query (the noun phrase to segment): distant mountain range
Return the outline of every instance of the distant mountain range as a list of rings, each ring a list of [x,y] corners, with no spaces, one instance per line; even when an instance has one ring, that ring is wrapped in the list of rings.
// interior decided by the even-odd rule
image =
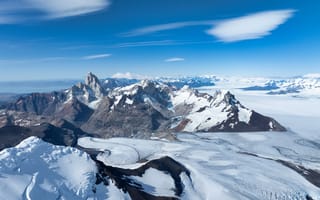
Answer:
[[[143,80],[139,81],[129,80],[117,80],[109,79],[101,81],[93,74],[89,73],[84,82],[75,85],[68,89],[49,93],[33,93],[20,96],[17,100],[5,104],[0,114],[0,127],[5,127],[9,131],[8,127],[29,127],[31,134],[34,127],[47,123],[70,133],[68,137],[76,138],[80,135],[88,133],[101,137],[119,136],[145,138],[157,134],[168,136],[173,132],[234,132],[257,131],[285,131],[285,128],[272,118],[264,116],[253,110],[247,108],[238,101],[234,95],[227,91],[219,90],[213,95],[199,92],[186,85],[181,88],[181,81],[169,81]],[[193,81],[182,79],[192,85],[204,82],[209,84],[207,79],[198,79]],[[71,144],[62,139],[60,143]],[[44,132],[49,131],[44,128]]]
[[[299,77],[287,79],[282,79],[268,80],[262,85],[257,85],[244,88],[243,87],[244,90],[257,91],[266,91],[266,93],[272,95],[291,94],[312,95],[320,97],[320,75],[318,76],[312,76],[307,76]]]
[[[310,74],[308,75],[289,78],[242,78],[210,75],[202,76],[171,77],[147,78],[150,80],[168,85],[177,89],[181,89],[183,86],[187,85],[191,88],[209,87],[214,86],[218,87],[227,85],[231,85],[235,88],[239,88],[248,91],[265,91],[266,94],[275,95],[282,95],[287,94],[305,96],[313,96],[320,97],[320,74]],[[17,94],[26,94],[34,92],[44,92],[59,91],[79,82],[79,80],[67,80],[63,81],[31,81],[9,82],[0,82],[0,106],[5,102],[17,98]],[[106,78],[100,80],[102,87],[107,91],[112,90],[118,87],[123,87],[140,82],[143,79],[113,78]]]

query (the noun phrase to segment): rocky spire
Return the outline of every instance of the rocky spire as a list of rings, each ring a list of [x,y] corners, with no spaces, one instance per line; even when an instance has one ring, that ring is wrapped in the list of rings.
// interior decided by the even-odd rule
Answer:
[[[93,92],[94,92],[96,97],[100,97],[104,96],[105,92],[105,91],[100,82],[98,78],[93,73],[89,72],[85,80],[85,84],[91,88]]]

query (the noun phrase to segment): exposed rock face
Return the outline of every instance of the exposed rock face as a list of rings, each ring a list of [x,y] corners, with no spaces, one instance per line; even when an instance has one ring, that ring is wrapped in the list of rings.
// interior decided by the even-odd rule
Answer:
[[[50,93],[33,93],[29,95],[21,96],[16,102],[12,103],[7,106],[7,109],[11,110],[15,110],[17,111],[35,113],[39,115],[50,115],[55,112],[62,102],[66,100],[66,96],[65,93],[59,92],[54,92]]]
[[[47,122],[51,120],[51,117],[43,117],[45,116],[34,114],[36,113],[23,112],[8,110],[1,110],[0,113],[0,128],[7,126],[18,126],[25,127],[36,126],[42,123]]]
[[[183,90],[179,91],[177,96],[175,98],[175,104],[182,116],[180,121],[174,129],[175,131],[190,132],[198,132],[196,131],[205,132],[228,132],[263,131],[285,131],[285,128],[280,125],[279,123],[272,119],[264,116],[243,106],[235,97],[235,96],[228,91],[217,91],[213,96],[199,93],[188,88],[184,88]],[[180,96],[189,97],[185,100],[181,101]],[[188,111],[183,110],[184,107],[188,107]]]
[[[87,132],[97,134],[103,137],[119,136],[132,137],[148,137],[151,133],[190,132],[224,132],[261,131],[285,131],[285,128],[273,119],[262,115],[245,107],[236,99],[234,95],[227,91],[218,91],[213,95],[199,92],[186,86],[180,89],[155,81],[145,80],[126,86],[113,88],[117,83],[112,83],[108,89],[104,88],[98,78],[90,72],[84,83],[80,83],[65,91],[55,92],[44,94],[35,93],[21,97],[15,102],[10,104],[6,107],[8,110],[19,111],[19,116],[23,113],[33,113],[33,115],[28,114],[28,119],[33,117],[38,120],[31,120],[39,123],[50,122],[55,119],[64,119]],[[0,125],[15,125],[30,126],[36,123],[16,123],[20,121],[14,112],[9,115],[0,115]],[[33,116],[42,116],[41,120]],[[20,117],[23,122],[24,117]]]
[[[113,91],[109,97],[104,98],[92,116],[82,128],[88,132],[93,132],[107,136],[124,136],[129,137],[138,135],[142,136],[146,133],[163,131],[168,130],[168,125],[169,121],[166,114],[167,112],[166,107],[170,98],[164,88],[156,87],[155,83],[148,81],[143,81],[143,82]]]
[[[128,192],[132,199],[140,199],[163,200],[178,200],[182,194],[184,190],[184,185],[181,179],[181,174],[185,173],[190,181],[191,179],[189,170],[184,166],[173,159],[167,156],[147,162],[146,164],[136,169],[123,169],[110,166],[107,166],[102,162],[96,159],[91,154],[91,156],[96,163],[98,168],[97,179],[96,184],[104,183],[107,186],[110,179],[115,182],[115,184],[118,188]],[[143,190],[143,186],[129,177],[135,176],[142,177],[145,172],[150,169],[153,169],[160,172],[163,172],[170,175],[174,181],[175,188],[173,188],[176,197],[167,197],[157,196],[150,194]]]
[[[86,132],[96,133],[104,137],[119,136],[132,137],[140,135],[140,137],[144,137],[144,134],[148,134],[152,132],[157,132],[163,130],[168,130],[168,128],[164,125],[168,124],[168,120],[158,111],[151,106],[147,104],[142,103],[138,103],[134,105],[125,105],[123,98],[117,105],[111,100],[105,100],[97,109],[87,123],[82,126],[83,130],[88,131]]]
[[[82,130],[63,120],[54,121],[55,125],[47,123],[43,123],[39,125],[35,126],[26,127],[18,126],[7,126],[0,128],[0,150],[17,145],[19,143],[23,140],[31,136],[36,136],[43,139],[43,140],[52,144],[58,145],[69,146],[76,146],[78,137],[91,136],[83,131]]]
[[[68,98],[68,100],[75,98],[82,102],[83,103],[91,107],[95,107],[94,102],[97,101],[103,97],[107,94],[106,90],[102,87],[102,85],[97,77],[91,73],[88,73],[88,74],[85,80],[85,83],[79,83],[76,85],[72,86],[72,88],[66,91]]]
[[[91,115],[93,114],[94,110],[90,108],[86,105],[77,99],[75,98],[73,98],[63,104],[60,109],[56,112],[54,116],[57,118],[65,119],[78,125],[82,125],[83,123],[87,122]]]
[[[85,80],[85,85],[89,86],[93,92],[96,98],[97,97],[103,97],[105,95],[105,91],[101,84],[99,80],[95,75],[90,72],[89,72]]]

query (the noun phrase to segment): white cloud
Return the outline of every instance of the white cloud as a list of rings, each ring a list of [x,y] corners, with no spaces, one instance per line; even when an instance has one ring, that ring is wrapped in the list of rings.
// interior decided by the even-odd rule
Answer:
[[[94,55],[91,55],[83,57],[83,59],[88,60],[92,60],[97,59],[106,58],[111,56],[111,54],[98,54]]]
[[[181,62],[186,60],[184,58],[176,57],[172,57],[174,58],[169,58],[164,61],[167,62]]]
[[[311,74],[307,74],[302,77],[304,78],[316,79],[320,79],[320,73],[309,73]]]
[[[72,16],[80,15],[93,12],[100,10],[101,10],[109,5],[109,1],[105,0],[25,0],[26,3],[30,5],[34,8],[47,13],[47,17],[52,18],[56,18]]]
[[[215,22],[213,21],[187,21],[183,22],[178,22],[163,24],[156,25],[150,26],[145,27],[136,29],[123,34],[121,35],[129,37],[134,36],[138,36],[150,34],[157,32],[169,30],[172,30],[186,27],[191,26],[207,25],[211,25]]]
[[[67,60],[71,58],[63,57],[44,57],[42,58],[38,58],[22,59],[0,59],[0,63],[3,64],[21,64],[32,63],[53,62],[64,60]]]
[[[81,15],[98,11],[104,9],[110,5],[110,0],[10,0],[12,1],[6,0],[0,2],[0,24],[7,24],[20,23],[24,21],[39,19],[50,19],[67,17]]]
[[[114,46],[120,48],[129,47],[135,47],[152,46],[162,46],[171,45],[175,44],[175,42],[171,40],[161,40],[157,41],[145,41],[137,42],[121,43]]]
[[[112,74],[112,78],[118,78],[133,79],[149,79],[150,77],[137,74],[129,73],[131,72],[128,72],[124,73],[117,73],[113,75]]]
[[[236,18],[221,20],[220,21],[216,20],[190,21],[178,22],[149,26],[136,29],[123,34],[122,36],[132,37],[130,36],[138,36],[150,34],[162,31],[165,31],[183,28],[191,26],[206,26],[213,27],[205,32],[208,34],[217,37],[220,41],[229,42],[233,42],[243,40],[256,39],[261,38],[269,34],[279,26],[287,21],[294,14],[295,10],[288,9],[286,10],[274,10],[261,12],[248,15]]]
[[[255,39],[261,38],[268,35],[279,26],[287,21],[293,14],[295,10],[277,10],[275,11],[269,11],[257,13],[237,18],[229,19],[218,22],[213,28],[207,31],[207,33],[216,37],[220,40],[224,42],[232,42],[244,40]]]

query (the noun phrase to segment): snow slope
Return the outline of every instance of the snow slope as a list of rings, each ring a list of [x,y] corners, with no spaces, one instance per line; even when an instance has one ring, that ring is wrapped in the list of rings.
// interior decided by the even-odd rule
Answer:
[[[129,164],[121,164],[114,162],[112,155],[114,150],[116,155],[126,146],[128,150],[122,153],[125,158],[132,153],[140,155],[141,159],[152,160],[166,155],[185,165],[191,174],[191,182],[186,179],[182,178],[184,184],[187,188],[182,195],[182,199],[293,199],[306,199],[306,196],[310,196],[314,199],[320,199],[320,188],[310,182],[300,174],[275,160],[283,160],[295,164],[303,166],[309,169],[320,169],[320,149],[311,141],[304,139],[293,133],[266,132],[264,133],[216,133],[178,134],[179,142],[173,142],[155,141],[121,138],[115,138],[104,140],[97,140],[89,138],[83,138],[79,140],[79,144],[84,147],[92,147],[97,144],[101,148],[110,151],[109,156],[105,156],[102,161],[116,167],[125,168],[135,168],[143,163]],[[169,188],[164,189],[160,182],[162,181],[161,174],[155,175],[151,182],[149,174],[139,177],[139,182],[154,186],[154,191],[167,191],[168,196],[170,192]]]
[[[180,198],[184,200],[228,199],[232,200],[253,199],[275,199],[292,199],[304,200],[310,197],[315,200],[320,200],[320,186],[315,182],[319,175],[314,174],[314,180],[308,179],[308,174],[320,169],[319,143],[301,137],[291,132],[281,133],[277,132],[251,133],[217,133],[177,134],[178,141],[172,142],[153,140],[143,140],[124,138],[101,139],[85,138],[79,139],[79,146],[90,148],[94,148],[103,153],[96,158],[111,166],[126,169],[136,169],[143,165],[149,160],[157,159],[165,156],[169,156],[184,165],[191,174],[181,173],[180,177],[184,188]],[[13,148],[6,149],[0,152],[0,199],[126,199],[130,199],[128,194],[117,188],[111,180],[108,186],[101,184],[95,186],[97,168],[95,164],[85,152],[69,147],[54,146],[34,137],[30,137]],[[133,181],[132,183],[141,185],[142,190],[150,194],[171,197],[175,196],[174,190],[175,185],[172,177],[163,171],[148,168],[141,176],[132,175],[125,178]],[[283,163],[289,163],[301,169],[305,169],[304,173],[299,173]],[[118,162],[122,157],[125,162]]]
[[[112,183],[107,187],[99,185],[95,186],[97,168],[93,160],[85,153],[77,149],[68,147],[56,146],[46,143],[35,137],[30,137],[15,147],[4,150],[0,152],[0,200],[12,200],[25,199],[29,200],[34,199],[44,199],[48,200],[55,199],[113,199],[130,199],[124,194],[115,187]],[[93,192],[93,188],[96,188],[96,193]]]

